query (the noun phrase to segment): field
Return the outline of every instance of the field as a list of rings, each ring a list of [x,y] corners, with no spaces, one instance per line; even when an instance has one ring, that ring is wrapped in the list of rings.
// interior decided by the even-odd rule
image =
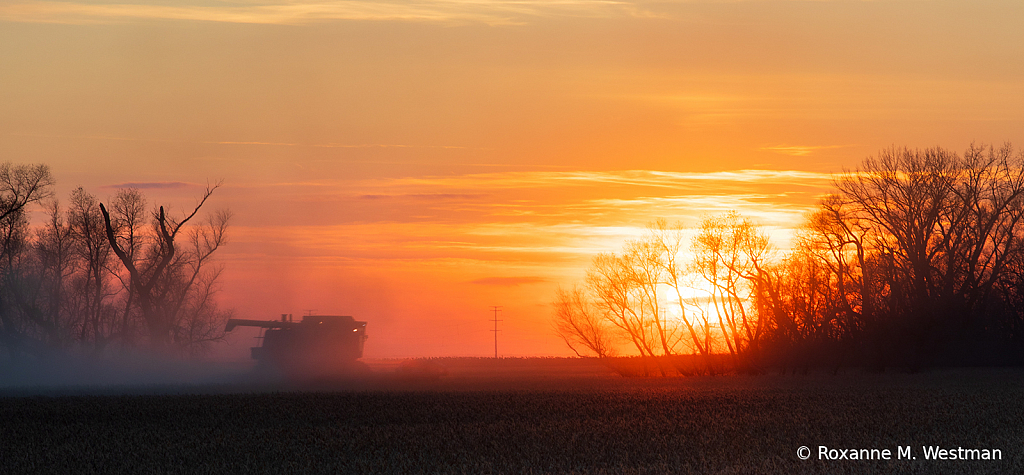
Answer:
[[[845,372],[836,374],[644,378],[622,378],[594,361],[563,359],[501,360],[449,359],[411,368],[396,361],[369,362],[375,373],[358,381],[334,381],[303,385],[263,382],[174,386],[7,389],[0,401],[0,473],[627,473],[1024,473],[1024,371],[1017,369],[940,370],[914,374]],[[1000,449],[1001,460],[926,460],[922,447]],[[818,460],[820,445],[835,449],[889,449],[892,460]],[[802,445],[812,449],[810,460],[801,460],[796,453]],[[908,446],[914,459],[897,459],[899,447]]]

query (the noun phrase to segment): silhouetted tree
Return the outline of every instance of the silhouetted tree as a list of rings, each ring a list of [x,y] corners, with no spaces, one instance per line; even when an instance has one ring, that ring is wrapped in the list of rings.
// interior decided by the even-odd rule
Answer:
[[[72,191],[66,210],[52,196],[53,180],[46,166],[0,164],[0,345],[12,359],[27,355],[44,358],[54,350],[103,352],[111,343],[130,348],[139,345],[141,335],[155,348],[195,354],[223,336],[223,323],[231,313],[219,308],[215,299],[222,267],[213,262],[213,255],[226,241],[230,212],[219,211],[198,219],[199,212],[218,185],[209,186],[190,213],[177,220],[166,214],[162,206],[148,213],[145,197],[136,188],[119,190],[109,210],[81,187]],[[47,219],[34,229],[29,225],[28,206],[43,201]]]
[[[768,260],[772,248],[765,233],[747,219],[734,212],[720,216],[709,217],[703,220],[692,246],[694,257],[692,268],[709,286],[712,305],[717,316],[728,349],[738,365],[752,369],[767,320],[761,316],[771,281]]]
[[[36,265],[22,268],[20,272],[22,282],[37,281],[36,292],[28,293],[24,287],[19,299],[22,303],[36,309],[27,314],[38,316],[34,324],[43,335],[43,340],[49,347],[66,347],[76,341],[78,334],[77,330],[82,323],[80,315],[68,306],[70,289],[75,274],[79,267],[76,257],[76,248],[71,228],[62,212],[58,202],[55,198],[46,205],[48,219],[42,227],[36,231],[35,240],[23,258],[24,262],[32,262]]]
[[[120,188],[111,203],[111,226],[118,244],[129,261],[137,262],[146,248],[155,245],[151,238],[152,233],[148,233],[150,214],[146,211],[147,203],[145,197],[136,187]],[[136,290],[131,275],[122,264],[114,273],[122,289],[122,300],[118,310],[117,324],[119,337],[124,346],[134,346],[139,333],[133,313],[137,306]],[[106,220],[104,220],[104,232],[106,232]]]
[[[595,306],[609,323],[620,330],[627,339],[634,345],[641,356],[654,356],[654,336],[651,331],[651,302],[645,301],[646,293],[639,288],[632,269],[633,259],[628,255],[620,256],[613,253],[602,253],[595,257],[587,273],[586,281],[588,289],[594,296]]]
[[[709,357],[714,351],[712,342],[719,338],[739,369],[755,371],[768,364],[792,368],[857,363],[879,368],[895,364],[910,368],[939,364],[1024,363],[1024,224],[1024,154],[1007,145],[999,148],[971,145],[963,155],[939,148],[923,150],[891,148],[865,160],[859,169],[836,176],[834,192],[824,197],[797,235],[792,251],[779,257],[764,231],[735,212],[703,219],[691,241],[692,261],[687,265],[678,262],[684,228],[658,220],[641,239],[627,241],[621,254],[606,253],[596,256],[587,274],[587,291],[599,313],[645,356],[672,355],[684,332],[697,352]],[[663,290],[675,295],[681,313],[676,326],[670,325],[660,309]],[[708,292],[707,303],[682,297],[685,286],[702,287]],[[695,277],[705,285],[690,283]]]
[[[71,312],[81,317],[79,341],[92,342],[97,351],[102,351],[116,332],[115,311],[109,298],[115,293],[112,288],[111,249],[106,239],[104,222],[96,198],[81,187],[77,187],[71,194],[70,204],[67,212],[69,231],[74,243],[80,269],[72,283],[73,308]]]
[[[224,323],[230,316],[230,312],[219,309],[216,304],[217,283],[223,270],[223,266],[211,265],[213,254],[226,242],[227,230],[231,215],[227,210],[221,210],[207,217],[201,224],[191,227],[187,234],[188,240],[167,270],[162,285],[158,286],[160,293],[158,300],[165,306],[167,318],[172,322],[172,342],[176,347],[193,354],[202,351],[208,343],[221,340],[223,333]]]
[[[650,224],[644,235],[626,242],[621,254],[603,253],[594,258],[587,272],[586,288],[575,288],[571,293],[560,290],[556,296],[555,330],[575,352],[577,345],[593,340],[589,330],[593,326],[577,324],[595,317],[605,322],[618,338],[631,342],[639,354],[646,359],[654,358],[660,372],[667,375],[666,361],[659,357],[671,357],[677,354],[680,345],[689,345],[704,357],[708,372],[713,371],[711,359],[713,336],[707,313],[698,308],[697,317],[691,319],[687,309],[692,299],[684,296],[690,281],[680,257],[684,241],[684,228],[679,224],[670,225],[662,219]],[[674,293],[679,310],[679,317],[670,317],[664,304],[669,304]]]
[[[997,149],[971,146],[963,156],[941,149],[916,150],[889,149],[865,161],[861,170],[841,176],[836,182],[842,198],[848,203],[856,220],[867,222],[872,229],[869,251],[880,265],[885,285],[888,331],[901,335],[901,344],[907,351],[904,359],[912,365],[944,360],[951,362],[969,358],[981,341],[987,339],[984,321],[996,295],[994,290],[1015,254],[1021,253],[1021,219],[1024,214],[1024,171],[1021,154],[1015,155],[1009,145]]]
[[[575,286],[571,290],[557,289],[554,305],[555,311],[554,330],[577,356],[584,356],[580,349],[588,350],[598,357],[612,356],[612,336],[605,319],[597,312],[582,288]]]
[[[38,352],[43,345],[39,328],[33,322],[44,320],[38,313],[39,309],[30,302],[31,293],[39,289],[38,279],[25,278],[25,271],[33,265],[27,260],[28,242],[30,238],[27,215],[29,205],[53,197],[53,179],[47,165],[14,165],[3,162],[0,166],[0,280],[0,345],[5,346],[12,358],[17,358],[23,351]]]
[[[130,245],[122,247],[121,242],[134,243],[137,238],[137,229],[131,226],[119,227],[117,235],[111,217],[102,202],[99,206],[104,220],[107,241],[129,275],[129,285],[133,289],[151,344],[159,348],[169,349],[172,343],[188,336],[190,331],[182,332],[179,326],[179,315],[185,300],[210,256],[224,241],[227,225],[230,215],[224,212],[208,223],[208,228],[191,234],[191,247],[181,255],[175,240],[186,224],[195,217],[211,195],[218,188],[219,184],[207,188],[191,213],[178,220],[168,217],[162,205],[153,215],[154,236],[145,255],[141,256]],[[135,210],[133,203],[123,203],[128,211]],[[200,340],[209,339],[203,335]]]
[[[647,233],[643,239],[658,250],[655,261],[661,270],[660,278],[675,296],[680,315],[679,320],[685,328],[693,347],[704,359],[706,369],[709,373],[714,372],[712,358],[712,327],[707,310],[696,304],[695,299],[683,297],[684,292],[693,285],[689,277],[686,264],[680,260],[685,240],[685,229],[681,223],[669,224],[665,219],[658,219],[648,225]],[[662,342],[667,348],[670,341],[674,340],[676,328],[667,325],[659,328]],[[695,311],[688,311],[687,304]]]

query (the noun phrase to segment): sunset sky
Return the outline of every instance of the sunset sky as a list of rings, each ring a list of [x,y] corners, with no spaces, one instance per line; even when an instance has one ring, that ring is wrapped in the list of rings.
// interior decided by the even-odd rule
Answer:
[[[224,181],[207,206],[233,211],[230,244],[218,253],[225,270],[220,301],[240,318],[271,319],[282,313],[344,314],[368,321],[366,357],[493,355],[490,306],[503,305],[499,352],[505,356],[570,355],[549,325],[554,289],[580,280],[593,254],[615,250],[657,216],[695,226],[702,215],[736,210],[771,228],[780,248],[833,176],[888,146],[964,148],[972,142],[1024,144],[1024,4],[1018,1],[654,1],[524,0],[320,1],[288,0],[44,1],[0,0],[0,161],[49,164],[63,200],[79,184],[105,202],[122,186],[139,186],[153,204],[189,209],[208,182]],[[240,329],[218,354],[246,357],[254,329]]]

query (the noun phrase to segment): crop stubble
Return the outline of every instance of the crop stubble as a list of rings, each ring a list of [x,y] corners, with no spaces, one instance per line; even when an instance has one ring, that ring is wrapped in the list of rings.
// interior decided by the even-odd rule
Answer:
[[[634,473],[1024,473],[1021,445],[1024,441],[1024,375],[1018,370],[961,370],[912,375],[782,376],[732,376],[609,381],[603,384],[529,389],[445,386],[443,382],[427,388],[224,394],[39,396],[0,398],[0,473]],[[842,448],[880,448],[913,447],[919,460],[861,461],[800,461],[795,452],[800,445]],[[1004,452],[1002,461],[925,461],[919,449],[924,445],[1000,448]]]

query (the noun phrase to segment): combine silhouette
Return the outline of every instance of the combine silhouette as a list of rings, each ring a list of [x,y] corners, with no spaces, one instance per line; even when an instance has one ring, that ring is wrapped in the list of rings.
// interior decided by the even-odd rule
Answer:
[[[263,327],[262,345],[251,348],[251,356],[257,363],[257,369],[293,377],[344,375],[365,370],[365,365],[357,360],[362,357],[366,333],[366,322],[356,321],[350,316],[306,316],[299,322],[293,322],[290,315],[284,313],[280,321],[273,320],[269,321],[240,319],[228,319],[225,331],[229,332],[239,326]]]

